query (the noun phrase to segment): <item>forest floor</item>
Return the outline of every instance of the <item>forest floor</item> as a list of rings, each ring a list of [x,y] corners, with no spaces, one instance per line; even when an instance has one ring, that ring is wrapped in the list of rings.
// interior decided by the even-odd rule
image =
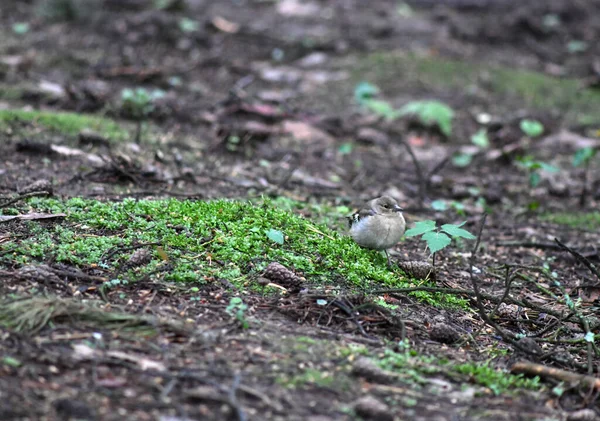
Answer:
[[[595,152],[600,148],[600,1],[430,0],[397,1],[285,0],[87,0],[4,1],[0,10],[0,307],[0,420],[472,420],[535,420],[598,419],[600,353],[593,336],[599,329],[600,166]],[[404,209],[408,229],[430,222],[460,225],[477,239],[456,238],[433,256],[420,237],[405,237],[392,251],[392,268],[381,254],[360,248],[346,236],[346,218],[365,201],[383,194],[395,197]]]

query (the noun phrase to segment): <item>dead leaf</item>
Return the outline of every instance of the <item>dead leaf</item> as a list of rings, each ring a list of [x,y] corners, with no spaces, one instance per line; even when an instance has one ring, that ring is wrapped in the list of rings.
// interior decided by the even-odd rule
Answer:
[[[238,32],[240,28],[240,26],[238,23],[232,22],[220,16],[215,16],[211,22],[214,27],[219,30],[226,33],[234,34]]]
[[[130,362],[135,363],[144,371],[149,370],[164,371],[167,369],[163,363],[146,358],[136,354],[128,354],[124,352],[120,351],[113,350],[106,353],[108,357]]]
[[[7,222],[15,219],[24,220],[30,220],[49,219],[66,217],[67,215],[64,213],[53,214],[39,213],[28,213],[30,214],[14,215],[0,215],[0,222]]]
[[[314,142],[322,144],[329,144],[334,142],[334,138],[322,130],[315,127],[305,122],[299,121],[287,120],[282,122],[281,127],[282,127],[282,131],[291,135],[297,140],[307,142]]]
[[[282,15],[287,16],[312,16],[320,13],[320,7],[316,3],[310,2],[301,2],[297,0],[283,0],[277,3],[277,12]]]

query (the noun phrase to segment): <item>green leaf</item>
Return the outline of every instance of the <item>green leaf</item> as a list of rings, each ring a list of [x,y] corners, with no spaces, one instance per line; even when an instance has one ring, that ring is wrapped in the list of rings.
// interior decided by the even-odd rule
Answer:
[[[529,182],[531,187],[537,187],[539,184],[541,180],[541,177],[539,173],[537,172],[532,172],[529,177]]]
[[[584,41],[578,40],[573,40],[568,42],[567,47],[568,52],[573,54],[578,53],[585,52],[588,48],[588,43]]]
[[[540,161],[539,164],[541,169],[542,169],[545,171],[553,173],[559,172],[560,170],[559,168],[555,166],[542,161]]]
[[[590,159],[594,157],[596,150],[591,147],[586,147],[577,150],[574,155],[573,160],[573,166],[578,167],[589,162]]]
[[[338,148],[338,152],[342,155],[346,155],[351,153],[353,149],[353,144],[349,142],[348,142],[341,144]]]
[[[380,92],[379,88],[372,84],[364,81],[357,84],[354,91],[354,95],[355,99],[359,104],[363,104],[367,100],[371,99]]]
[[[445,234],[440,232],[426,232],[421,238],[426,241],[429,249],[431,253],[435,253],[441,250],[447,246],[451,243],[451,238]]]
[[[419,118],[420,122],[426,126],[437,125],[442,133],[446,136],[450,136],[452,131],[452,120],[454,116],[454,110],[447,105],[439,101],[431,100],[426,100],[422,101],[416,101],[410,102],[402,107],[398,112],[398,116],[411,115],[415,115]]]
[[[7,356],[5,356],[4,358],[3,356],[2,363],[5,365],[13,367],[20,367],[22,363],[21,362],[21,361],[13,357]]]
[[[452,156],[452,162],[454,166],[462,168],[469,166],[472,161],[472,155],[463,153],[457,153]]]
[[[540,135],[544,132],[544,128],[543,124],[536,120],[524,119],[520,121],[520,128],[527,136],[532,137],[536,137]]]
[[[488,148],[490,145],[486,129],[480,129],[477,133],[471,136],[471,141],[473,144],[482,148]]]
[[[266,233],[267,237],[272,241],[278,244],[283,245],[284,243],[284,235],[281,231],[273,229],[270,229],[266,231]]]
[[[14,23],[12,27],[13,32],[17,34],[22,35],[28,32],[30,28],[29,23],[23,22],[19,23]]]
[[[586,342],[590,343],[594,343],[595,337],[594,333],[590,331],[588,331],[585,336],[584,338]]]
[[[426,220],[424,221],[420,221],[415,223],[415,227],[410,229],[405,232],[405,237],[411,237],[423,234],[432,231],[436,229],[436,222],[432,220]]]
[[[443,211],[447,210],[448,206],[447,202],[444,200],[443,200],[439,199],[441,200],[436,200],[431,202],[431,208],[437,211]]]
[[[198,31],[200,27],[200,25],[198,21],[185,17],[184,17],[179,20],[179,27],[182,32],[189,33]]]
[[[442,225],[441,229],[448,234],[453,237],[459,237],[467,239],[476,239],[476,237],[468,231],[460,227],[466,223],[464,222],[458,225],[452,224],[446,224]]]
[[[397,111],[386,101],[374,99],[365,99],[362,103],[368,110],[376,114],[384,117],[388,119],[393,119],[397,117]]]

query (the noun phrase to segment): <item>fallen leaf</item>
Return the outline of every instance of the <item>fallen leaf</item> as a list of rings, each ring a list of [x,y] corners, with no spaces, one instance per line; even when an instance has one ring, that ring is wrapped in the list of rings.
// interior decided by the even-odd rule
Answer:
[[[24,220],[32,220],[45,219],[60,218],[68,216],[63,213],[54,214],[38,213],[28,213],[30,214],[14,215],[9,216],[7,215],[0,215],[0,222],[7,222],[15,219]]]
[[[240,25],[238,23],[232,22],[220,16],[215,16],[211,22],[215,28],[223,32],[233,34],[237,33],[240,29]]]

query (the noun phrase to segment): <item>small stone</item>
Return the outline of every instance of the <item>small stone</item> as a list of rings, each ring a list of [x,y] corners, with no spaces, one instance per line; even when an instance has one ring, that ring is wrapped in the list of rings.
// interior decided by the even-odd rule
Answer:
[[[357,140],[368,144],[385,145],[389,143],[389,139],[388,135],[381,131],[368,127],[363,127],[358,130],[357,135]]]
[[[445,323],[437,323],[432,326],[430,333],[430,338],[435,341],[446,344],[452,344],[458,342],[461,336],[457,330],[451,326]]]
[[[388,421],[393,421],[394,417],[387,405],[372,396],[368,395],[361,398],[357,401],[354,407],[357,414],[367,420]]]
[[[354,376],[363,378],[370,382],[382,384],[390,384],[397,380],[397,376],[377,366],[371,359],[364,357],[359,357],[354,363],[352,367],[351,374]]]
[[[583,409],[572,412],[567,415],[567,421],[591,421],[598,420],[599,418],[596,413],[593,409],[587,408],[588,409]]]

